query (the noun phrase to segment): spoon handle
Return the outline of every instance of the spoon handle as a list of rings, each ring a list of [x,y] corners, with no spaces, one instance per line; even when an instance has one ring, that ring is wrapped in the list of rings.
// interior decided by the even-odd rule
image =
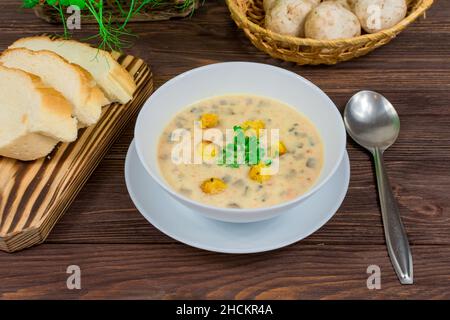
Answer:
[[[386,171],[383,159],[383,152],[377,148],[374,151],[375,168],[376,172],[378,189],[385,235],[388,250],[391,261],[399,279],[402,284],[413,284],[413,269],[412,256],[409,245],[407,236],[401,220],[400,213],[397,203],[392,191]]]

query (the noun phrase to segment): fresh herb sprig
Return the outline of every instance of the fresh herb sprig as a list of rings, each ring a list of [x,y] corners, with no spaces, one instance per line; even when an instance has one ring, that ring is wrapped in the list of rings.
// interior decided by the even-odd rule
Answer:
[[[64,30],[64,37],[70,37],[70,33],[67,27],[65,17],[65,10],[70,6],[75,5],[79,7],[85,15],[93,17],[98,25],[98,33],[87,39],[98,39],[98,48],[102,49],[122,51],[122,49],[131,45],[130,38],[134,34],[126,28],[131,19],[148,7],[154,8],[167,3],[167,0],[129,0],[129,5],[125,9],[122,0],[114,0],[113,3],[116,10],[112,11],[110,7],[105,5],[103,0],[23,0],[23,7],[28,8],[33,8],[37,6],[46,4],[54,8],[60,15]],[[196,0],[187,0],[178,4],[174,4],[177,9],[181,10],[185,10],[194,6]],[[122,19],[122,23],[115,22]]]
[[[261,146],[259,137],[251,135],[252,136],[246,136],[244,130],[239,126],[234,126],[233,129],[234,133],[233,142],[227,144],[221,152],[221,156],[218,163],[220,165],[224,165],[231,168],[239,168],[242,163],[240,163],[239,154],[240,153],[244,152],[244,163],[248,166],[254,165],[259,163],[264,157],[266,153],[266,149]],[[269,159],[265,161],[265,165],[270,165],[272,161]]]

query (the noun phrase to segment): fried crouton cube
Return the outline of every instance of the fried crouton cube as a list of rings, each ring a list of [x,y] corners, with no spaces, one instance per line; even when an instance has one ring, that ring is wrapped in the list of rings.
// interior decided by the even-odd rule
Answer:
[[[203,160],[207,161],[215,159],[215,158],[218,153],[218,146],[210,141],[207,141],[203,140],[203,141],[199,143],[197,149]]]
[[[263,168],[269,167],[267,165],[263,163],[259,163],[259,164],[252,166],[249,172],[249,178],[257,182],[262,183],[269,180],[271,177],[271,175],[263,175],[261,171],[262,171],[262,167]]]
[[[287,148],[286,147],[282,141],[279,141],[278,148],[278,153],[280,156],[285,154],[287,152]]]
[[[226,183],[220,179],[218,178],[211,178],[206,180],[202,183],[200,187],[203,192],[211,195],[218,194],[224,191],[227,187]]]
[[[218,125],[219,119],[218,115],[214,114],[210,114],[206,113],[207,114],[202,114],[200,118],[201,124],[201,126],[203,129],[208,128],[212,128]]]
[[[245,121],[242,125],[242,128],[246,131],[251,129],[255,131],[256,135],[259,135],[261,129],[265,129],[265,122],[261,120],[247,120],[249,121]]]

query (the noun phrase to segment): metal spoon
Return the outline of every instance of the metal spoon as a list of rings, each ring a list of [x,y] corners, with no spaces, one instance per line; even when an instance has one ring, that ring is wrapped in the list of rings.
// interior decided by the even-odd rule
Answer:
[[[383,157],[384,151],[393,144],[398,136],[400,128],[400,121],[397,112],[389,101],[383,96],[375,92],[369,91],[360,91],[351,98],[347,104],[344,113],[344,120],[347,131],[352,138],[359,144],[371,152],[374,158],[381,209],[385,236],[388,250],[391,261],[399,279],[402,284],[413,284],[413,268],[412,257],[406,233],[402,223],[398,206],[395,198],[393,195],[385,168]]]

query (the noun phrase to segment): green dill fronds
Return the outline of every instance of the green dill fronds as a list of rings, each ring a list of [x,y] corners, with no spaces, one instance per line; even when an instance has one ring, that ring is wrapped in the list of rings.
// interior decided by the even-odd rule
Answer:
[[[163,4],[167,4],[167,0],[128,0],[126,9],[123,0],[115,0],[111,2],[115,9],[113,13],[110,7],[106,8],[103,0],[23,0],[23,8],[33,8],[38,5],[47,4],[56,10],[61,19],[63,25],[65,38],[70,37],[70,33],[67,27],[65,16],[65,11],[69,6],[74,5],[78,6],[86,15],[94,18],[98,25],[98,33],[85,39],[96,39],[100,49],[120,51],[124,48],[131,46],[132,42],[130,38],[136,35],[126,28],[132,18],[148,8],[155,8]],[[194,7],[196,0],[187,0],[178,4],[174,4],[177,10],[187,10]],[[119,20],[124,21],[120,23],[115,22]]]

